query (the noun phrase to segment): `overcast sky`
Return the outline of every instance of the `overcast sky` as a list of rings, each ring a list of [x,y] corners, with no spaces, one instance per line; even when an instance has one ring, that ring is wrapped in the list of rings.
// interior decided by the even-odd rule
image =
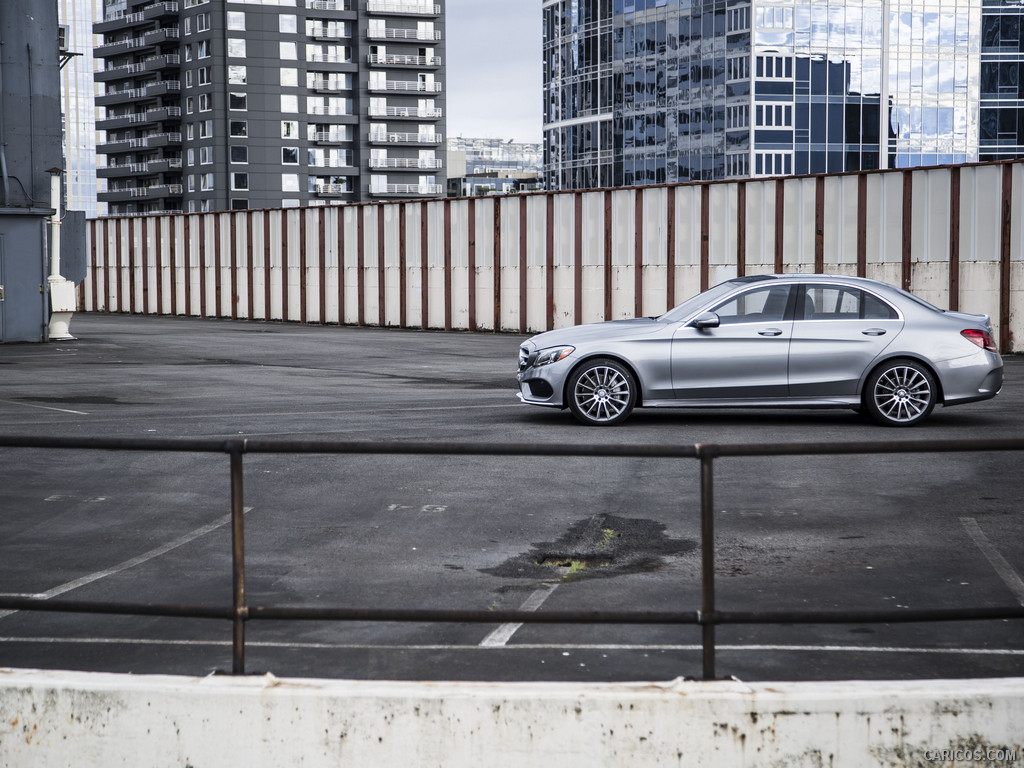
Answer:
[[[446,0],[446,18],[447,130],[450,137],[510,139],[514,141],[540,143],[542,135],[541,112],[542,77],[541,54],[542,32],[541,0]]]

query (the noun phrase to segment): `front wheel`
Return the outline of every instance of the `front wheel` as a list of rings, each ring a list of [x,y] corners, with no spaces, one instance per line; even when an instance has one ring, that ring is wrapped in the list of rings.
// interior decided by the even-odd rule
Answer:
[[[877,423],[888,426],[912,426],[924,420],[934,408],[937,398],[937,389],[933,375],[924,366],[909,360],[894,360],[886,363],[871,375],[867,381],[864,399],[867,412]]]
[[[570,377],[567,390],[569,407],[575,417],[584,424],[594,426],[608,426],[621,423],[629,416],[637,400],[637,386],[633,375],[622,365],[612,360],[597,359],[583,364]]]

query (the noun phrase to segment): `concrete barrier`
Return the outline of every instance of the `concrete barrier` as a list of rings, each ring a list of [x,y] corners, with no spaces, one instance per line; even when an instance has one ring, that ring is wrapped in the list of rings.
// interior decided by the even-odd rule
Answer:
[[[0,764],[5,768],[164,766],[200,768],[306,766],[442,766],[446,768],[645,766],[851,766],[1000,765],[1024,764],[1024,679],[890,682],[767,683],[673,681],[625,684],[392,682],[250,677],[179,677],[0,669]]]

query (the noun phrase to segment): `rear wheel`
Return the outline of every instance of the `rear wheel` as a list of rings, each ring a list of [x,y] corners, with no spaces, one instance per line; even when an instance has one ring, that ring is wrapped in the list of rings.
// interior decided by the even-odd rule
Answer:
[[[937,389],[933,375],[923,366],[911,360],[892,360],[883,365],[870,376],[867,382],[864,399],[866,411],[879,424],[890,426],[912,426],[925,419],[934,408],[937,398]]]
[[[637,386],[633,375],[622,365],[612,360],[597,359],[583,364],[570,377],[568,384],[568,405],[575,417],[584,424],[595,426],[608,426],[620,423],[629,416],[637,400]]]

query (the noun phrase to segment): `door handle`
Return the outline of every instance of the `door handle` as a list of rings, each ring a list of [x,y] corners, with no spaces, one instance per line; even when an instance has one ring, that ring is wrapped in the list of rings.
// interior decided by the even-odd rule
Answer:
[[[781,335],[782,333],[781,329],[771,328],[758,331],[758,335],[764,336],[773,337]]]
[[[863,335],[872,336],[880,336],[885,335],[886,331],[885,329],[877,328],[870,328],[861,331]]]

